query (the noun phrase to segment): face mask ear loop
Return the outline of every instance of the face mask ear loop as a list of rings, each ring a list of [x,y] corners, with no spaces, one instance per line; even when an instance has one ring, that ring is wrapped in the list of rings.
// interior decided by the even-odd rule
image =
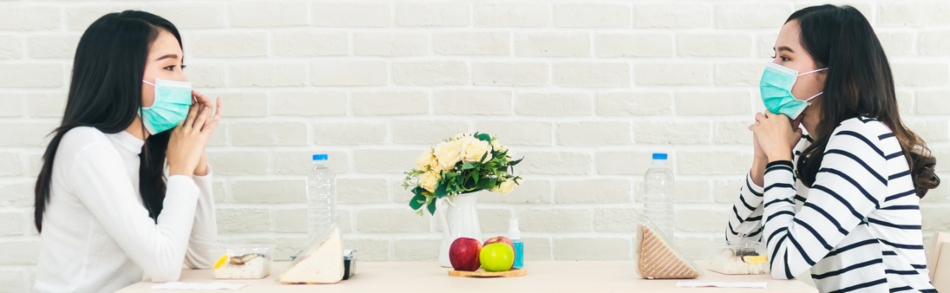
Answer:
[[[800,74],[797,76],[801,76],[809,74],[827,70],[829,68],[825,67],[827,68],[823,68],[810,71]],[[810,104],[810,101],[823,94],[823,91],[812,96],[805,100],[805,102]]]
[[[827,70],[829,68],[825,67],[827,68],[816,69],[811,71],[808,71],[804,73],[798,74],[798,76],[808,75],[809,74],[818,72]]]
[[[152,86],[155,87],[155,84],[154,84],[143,79],[142,82],[144,83]],[[142,108],[138,111],[141,112],[142,109],[148,109],[152,107],[140,107]],[[142,117],[141,114],[140,112],[140,117]],[[154,105],[154,102],[153,103]],[[144,117],[143,118],[144,120]]]

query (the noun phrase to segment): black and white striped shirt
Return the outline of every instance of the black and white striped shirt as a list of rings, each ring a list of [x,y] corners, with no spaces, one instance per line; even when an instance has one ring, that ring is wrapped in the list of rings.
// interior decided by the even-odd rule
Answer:
[[[740,191],[740,197],[733,206],[734,217],[730,219],[726,236],[727,240],[738,241],[743,236],[766,241],[772,276],[779,279],[791,279],[809,270],[820,292],[936,292],[929,279],[922,242],[921,214],[910,171],[898,140],[886,125],[873,119],[861,117],[844,121],[834,131],[824,152],[824,157],[812,188],[807,188],[795,178],[794,165],[801,151],[810,144],[810,138],[804,137],[796,147],[793,161],[776,161],[767,165],[764,178],[764,188],[755,185],[749,176]]]

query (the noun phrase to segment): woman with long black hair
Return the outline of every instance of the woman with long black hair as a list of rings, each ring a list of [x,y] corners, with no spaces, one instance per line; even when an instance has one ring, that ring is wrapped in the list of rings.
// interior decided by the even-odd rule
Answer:
[[[192,90],[183,71],[183,54],[181,38],[174,25],[161,17],[140,10],[107,14],[91,24],[80,39],[76,52],[66,108],[61,125],[56,129],[43,157],[44,161],[35,189],[35,226],[41,233],[42,245],[34,289],[43,292],[111,292],[142,280],[143,274],[158,282],[177,280],[183,264],[196,268],[207,268],[212,263],[207,252],[208,246],[215,242],[217,233],[210,170],[205,161],[205,147],[220,118],[222,108],[219,98],[216,111],[208,98]]]
[[[922,140],[903,124],[899,114],[892,74],[881,44],[865,17],[853,7],[825,5],[805,8],[791,15],[782,28],[774,47],[775,55],[763,73],[760,89],[767,112],[758,114],[753,125],[755,155],[752,168],[733,208],[734,215],[725,234],[728,240],[765,239],[772,273],[773,278],[790,279],[809,271],[820,292],[936,292],[930,282],[922,243],[920,198],[940,183],[934,172],[935,161]]]

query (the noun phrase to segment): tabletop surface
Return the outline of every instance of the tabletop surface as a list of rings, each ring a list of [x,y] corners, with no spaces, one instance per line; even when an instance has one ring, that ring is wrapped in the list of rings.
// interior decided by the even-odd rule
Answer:
[[[355,275],[351,279],[332,285],[282,285],[276,283],[275,277],[289,265],[285,262],[275,262],[272,276],[256,280],[213,280],[210,270],[183,270],[180,282],[232,282],[249,284],[238,292],[397,292],[417,293],[428,292],[491,292],[495,293],[512,292],[707,292],[740,292],[744,293],[767,292],[819,292],[815,288],[797,280],[775,280],[767,275],[724,275],[706,270],[702,278],[688,281],[767,282],[767,289],[676,288],[675,284],[681,280],[645,280],[635,274],[633,261],[541,261],[526,263],[527,276],[519,277],[486,279],[448,276],[448,270],[433,262],[370,262],[358,263]],[[171,290],[151,290],[152,282],[140,282],[117,292],[179,292]],[[198,292],[193,290],[180,292]]]

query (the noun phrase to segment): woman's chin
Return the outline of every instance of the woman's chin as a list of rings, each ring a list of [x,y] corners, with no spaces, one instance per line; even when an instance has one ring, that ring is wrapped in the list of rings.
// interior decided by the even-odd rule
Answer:
[[[804,117],[804,115],[798,115],[800,116],[791,121],[791,126],[792,124],[793,128],[797,128],[800,127]]]
[[[803,123],[803,116],[802,118],[801,116],[791,122],[791,125],[793,130],[798,129],[802,129],[803,133],[807,133],[809,132],[807,127]]]

